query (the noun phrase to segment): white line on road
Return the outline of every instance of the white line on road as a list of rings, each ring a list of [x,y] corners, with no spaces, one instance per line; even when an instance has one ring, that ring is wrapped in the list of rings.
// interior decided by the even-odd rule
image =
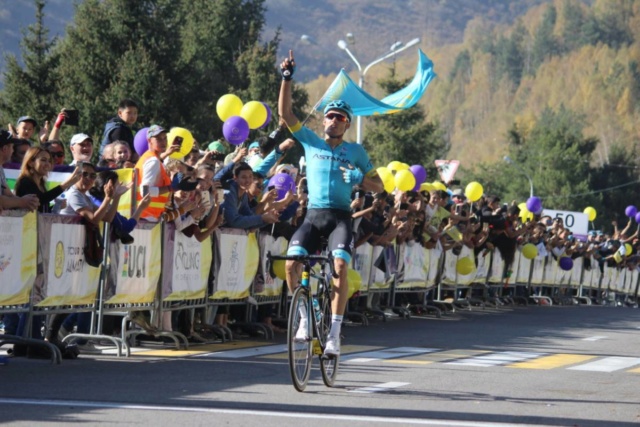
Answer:
[[[52,400],[22,399],[0,398],[0,404],[17,405],[40,406],[111,409],[116,409],[183,412],[257,416],[266,416],[286,418],[313,419],[313,420],[322,419],[326,420],[367,422],[383,424],[419,425],[438,426],[476,427],[553,427],[548,425],[517,424],[494,422],[481,422],[457,420],[428,419],[374,416],[346,415],[302,412],[284,412],[260,410],[229,409],[221,408],[190,407],[132,404],[90,401]]]
[[[585,338],[582,340],[587,341],[597,341],[608,337],[604,336],[593,336],[591,337]]]
[[[514,363],[521,361],[537,358],[544,355],[543,353],[515,352],[498,352],[490,354],[461,359],[450,362],[446,362],[446,364],[453,365],[475,366],[484,367],[497,366]]]
[[[383,392],[392,389],[400,387],[411,384],[404,382],[389,382],[380,384],[376,386],[372,386],[355,389],[349,392],[356,393],[372,393]]]
[[[611,372],[632,367],[636,365],[640,364],[640,358],[624,357],[608,357],[597,361],[586,363],[578,366],[567,368],[571,370],[606,372]]]
[[[360,353],[356,353],[341,357],[341,363],[365,363],[378,360],[384,360],[388,359],[415,356],[437,351],[439,349],[410,347],[398,347],[394,348],[391,348]]]

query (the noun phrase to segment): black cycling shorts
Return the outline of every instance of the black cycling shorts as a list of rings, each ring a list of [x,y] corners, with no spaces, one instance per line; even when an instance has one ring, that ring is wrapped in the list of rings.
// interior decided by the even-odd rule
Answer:
[[[334,209],[309,209],[304,220],[302,225],[294,232],[289,244],[288,255],[297,255],[316,254],[321,248],[320,246],[323,238],[328,238],[328,248],[334,257],[341,258],[350,264],[353,247],[352,222],[351,212]]]

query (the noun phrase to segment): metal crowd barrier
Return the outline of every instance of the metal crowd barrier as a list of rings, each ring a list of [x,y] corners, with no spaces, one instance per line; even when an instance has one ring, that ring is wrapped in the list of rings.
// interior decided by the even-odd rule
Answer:
[[[205,310],[202,321],[218,332],[221,339],[233,339],[232,332],[213,325],[212,315],[225,304],[245,309],[243,318],[236,320],[235,327],[250,328],[268,339],[272,338],[271,330],[254,320],[255,308],[269,304],[278,307],[281,314],[286,313],[286,294],[281,279],[273,278],[267,268],[266,253],[286,253],[287,241],[282,238],[275,239],[267,232],[256,233],[224,228],[202,242],[176,231],[172,224],[140,222],[132,233],[134,243],[126,245],[111,239],[108,225],[104,226],[105,258],[101,268],[90,267],[83,261],[84,229],[78,217],[5,211],[0,218],[0,313],[23,313],[29,316],[68,313],[91,312],[92,318],[90,334],[70,334],[65,341],[89,338],[114,344],[118,356],[131,354],[128,343],[147,330],[130,328],[132,319],[142,311],[150,311],[152,325],[162,326],[162,318],[179,309],[190,310],[192,321],[195,309]],[[518,250],[513,266],[509,287],[504,286],[505,265],[498,251],[475,254],[464,246],[459,252],[428,250],[417,244],[391,245],[377,248],[366,243],[355,249],[352,266],[362,277],[361,289],[351,310],[365,322],[367,317],[378,316],[386,320],[390,311],[405,318],[417,308],[437,316],[458,309],[468,309],[477,304],[494,304],[498,298],[517,298],[525,303],[560,304],[600,302],[618,303],[629,299],[637,301],[640,276],[637,270],[604,266],[602,273],[594,260],[575,259],[573,270],[563,271],[551,255],[527,261]],[[61,355],[57,347],[40,340],[2,335],[0,344],[17,342],[45,346],[51,350],[53,361],[59,363]],[[123,315],[120,337],[103,334],[104,315]],[[187,338],[179,332],[160,329],[149,334],[167,337],[178,348],[188,346]],[[458,260],[465,256],[474,260],[474,270],[468,275],[460,275],[456,267]],[[481,290],[482,296],[473,295],[473,290]]]

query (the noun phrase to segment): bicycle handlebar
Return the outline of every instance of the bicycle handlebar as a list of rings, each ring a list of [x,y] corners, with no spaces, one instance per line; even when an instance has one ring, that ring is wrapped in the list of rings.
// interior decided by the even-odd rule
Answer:
[[[267,254],[267,258],[269,261],[282,260],[286,261],[288,260],[300,262],[304,264],[307,264],[314,261],[324,262],[328,264],[331,272],[332,276],[337,279],[339,277],[334,268],[333,259],[331,255],[327,256],[323,255],[272,255],[269,251]]]

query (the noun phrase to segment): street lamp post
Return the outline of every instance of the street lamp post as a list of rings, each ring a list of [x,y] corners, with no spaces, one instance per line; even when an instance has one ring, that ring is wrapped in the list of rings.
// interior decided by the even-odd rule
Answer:
[[[373,66],[415,45],[420,42],[420,38],[415,38],[402,47],[402,42],[397,42],[392,45],[390,51],[367,65],[363,70],[359,62],[353,54],[348,48],[347,42],[343,40],[338,40],[338,47],[346,52],[356,65],[359,73],[359,80],[358,84],[361,89],[364,84],[364,78],[368,70]],[[357,143],[362,145],[362,116],[357,116]],[[346,38],[352,42],[353,36],[350,32]]]
[[[533,181],[532,179],[523,168],[515,163],[514,162],[509,156],[504,156],[503,160],[507,163],[516,167],[522,172],[529,181],[530,187],[530,197],[533,197],[534,195]]]

